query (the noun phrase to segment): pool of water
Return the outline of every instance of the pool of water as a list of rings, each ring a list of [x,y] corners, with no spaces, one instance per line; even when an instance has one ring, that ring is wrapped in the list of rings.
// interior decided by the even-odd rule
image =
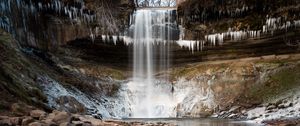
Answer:
[[[248,121],[244,121],[232,120],[225,119],[207,118],[151,118],[147,119],[135,118],[136,119],[132,118],[128,119],[124,119],[125,121],[130,122],[140,122],[151,123],[155,123],[160,122],[173,124],[179,126],[261,126],[261,124],[253,123],[252,123]]]

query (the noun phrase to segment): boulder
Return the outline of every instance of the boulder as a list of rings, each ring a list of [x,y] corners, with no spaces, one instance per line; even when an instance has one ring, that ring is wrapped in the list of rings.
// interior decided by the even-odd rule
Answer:
[[[22,125],[25,126],[29,125],[30,123],[34,122],[34,119],[31,117],[25,117],[22,121]]]
[[[46,112],[45,112],[41,110],[33,110],[30,112],[30,116],[34,118],[35,119],[42,119],[46,117]]]
[[[11,117],[10,120],[11,124],[14,125],[21,125],[22,121],[22,118],[18,117]]]
[[[60,124],[65,122],[69,122],[70,115],[66,112],[58,112],[53,119],[53,122]]]
[[[0,125],[12,125],[8,116],[0,116]]]
[[[276,108],[276,106],[271,104],[272,105],[267,106],[266,110],[271,110]]]
[[[56,123],[53,122],[52,119],[45,119],[47,120],[42,120],[42,122],[46,124],[48,126],[56,126]]]

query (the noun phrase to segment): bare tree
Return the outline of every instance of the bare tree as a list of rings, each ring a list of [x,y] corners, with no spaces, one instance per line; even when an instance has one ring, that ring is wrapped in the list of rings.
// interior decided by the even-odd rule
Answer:
[[[98,6],[96,10],[97,14],[95,15],[97,15],[97,19],[98,25],[99,25],[101,29],[102,27],[101,31],[104,31],[109,32],[105,34],[112,33],[117,33],[119,31],[115,17],[112,14],[112,13],[111,9],[109,9],[111,2],[111,0],[99,0],[96,2],[98,2],[97,4]]]

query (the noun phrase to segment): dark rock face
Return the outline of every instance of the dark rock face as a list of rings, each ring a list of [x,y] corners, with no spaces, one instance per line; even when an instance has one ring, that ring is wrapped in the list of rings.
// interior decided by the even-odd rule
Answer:
[[[252,57],[265,55],[295,53],[299,51],[299,27],[293,27],[280,29],[280,28],[273,29],[268,32],[262,32],[267,29],[268,29],[266,24],[272,24],[269,19],[281,20],[277,22],[276,27],[286,26],[286,24],[297,25],[297,22],[300,18],[299,14],[300,10],[299,6],[300,2],[292,0],[283,1],[257,0],[207,0],[186,0],[178,5],[178,21],[185,29],[185,35],[183,39],[190,40],[204,40],[203,49],[202,51],[196,51],[192,54],[188,51],[177,48],[173,48],[174,54],[174,64],[180,64],[188,62],[194,62],[212,60],[232,59],[246,57]],[[231,35],[231,37],[227,36],[223,38],[224,34],[234,31],[256,31],[261,32],[260,37],[246,37],[235,41]],[[215,45],[208,41],[209,34],[210,35],[215,38]],[[217,36],[222,36],[222,42],[219,41]]]
[[[223,32],[228,30],[228,28],[232,28],[235,30],[259,30],[263,28],[263,24],[266,20],[266,17],[284,17],[284,20],[299,20],[299,7],[300,1],[289,0],[285,1],[280,0],[276,1],[264,0],[225,0],[211,0],[207,1],[203,0],[187,0],[180,4],[178,8],[178,16],[182,24],[191,32],[196,32],[199,34],[205,34]],[[194,39],[200,39],[199,37],[195,36],[190,36]]]
[[[1,27],[14,35],[21,45],[28,47],[32,47],[44,50],[56,50],[58,46],[66,44],[69,41],[79,38],[84,38],[100,34],[106,34],[111,35],[123,31],[127,26],[128,15],[131,13],[133,4],[131,1],[121,0],[113,1],[99,0],[101,1],[91,0],[77,1],[65,0],[43,1],[15,0],[9,1],[1,1],[2,6],[1,9]],[[98,29],[102,33],[98,33]]]

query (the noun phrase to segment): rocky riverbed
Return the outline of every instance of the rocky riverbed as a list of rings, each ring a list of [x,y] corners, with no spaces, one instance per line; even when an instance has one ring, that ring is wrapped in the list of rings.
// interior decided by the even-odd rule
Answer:
[[[14,126],[18,125],[27,126],[172,126],[171,124],[163,123],[155,123],[133,122],[129,122],[114,120],[103,120],[97,119],[91,116],[87,115],[72,114],[64,111],[60,111],[54,110],[51,112],[46,112],[42,110],[37,109],[32,106],[24,106],[24,104],[20,104],[16,103],[12,105],[11,111],[14,116],[10,115],[11,116],[0,116],[0,125],[3,126]]]

